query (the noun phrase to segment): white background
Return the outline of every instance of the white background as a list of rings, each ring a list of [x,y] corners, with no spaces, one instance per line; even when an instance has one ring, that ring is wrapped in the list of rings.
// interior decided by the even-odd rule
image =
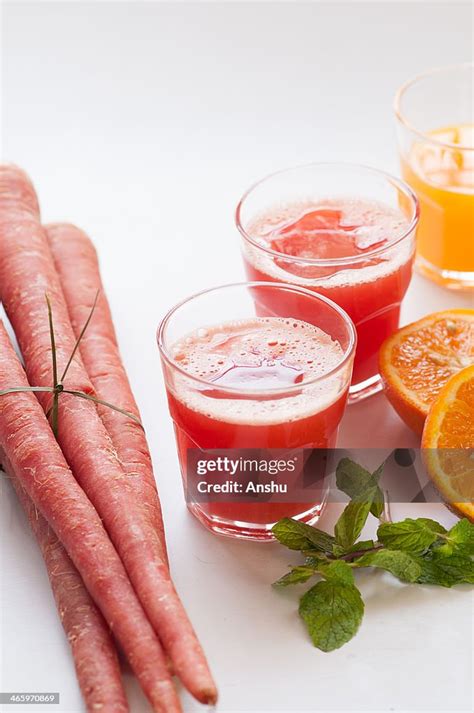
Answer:
[[[403,586],[380,574],[360,574],[359,582],[366,601],[366,616],[357,638],[336,653],[324,654],[311,647],[297,615],[297,592],[275,593],[269,585],[296,558],[276,545],[257,545],[216,538],[194,521],[184,507],[170,421],[167,414],[154,333],[160,318],[177,300],[201,288],[243,278],[233,214],[239,195],[256,179],[284,165],[327,159],[358,161],[398,172],[391,104],[396,87],[409,76],[428,67],[468,60],[471,54],[471,9],[468,3],[322,3],[5,3],[3,7],[2,82],[3,157],[24,166],[37,186],[45,221],[67,219],[85,228],[96,242],[124,356],[147,429],[164,509],[173,574],[178,587],[207,652],[221,691],[220,711],[469,711],[472,706],[472,594],[468,591]],[[60,713],[83,711],[69,651],[57,617],[41,558],[7,483],[1,482],[1,690],[61,691]],[[418,444],[381,395],[347,411],[341,430],[340,445],[393,447]],[[467,296],[449,294],[415,276],[405,302],[404,322],[438,309],[469,304]],[[393,516],[432,514],[448,525],[456,520],[442,506],[393,506]],[[130,676],[126,676],[134,713],[149,710]],[[321,524],[330,529],[337,514],[331,507]],[[183,696],[187,712],[200,707]]]

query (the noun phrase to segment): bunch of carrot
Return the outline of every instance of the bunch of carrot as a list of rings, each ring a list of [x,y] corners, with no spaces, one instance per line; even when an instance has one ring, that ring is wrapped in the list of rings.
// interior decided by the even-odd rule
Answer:
[[[17,338],[25,366],[24,370],[4,328],[0,322],[0,392],[16,387],[52,387],[52,344],[45,303],[46,294],[54,312],[54,333],[58,375],[63,373],[100,289],[95,311],[69,368],[64,386],[71,391],[82,391],[136,416],[137,420],[92,401],[61,392],[56,438],[47,417],[51,407],[51,393],[19,391],[0,395],[0,462],[12,481],[42,550],[60,616],[73,652],[78,679],[88,712],[121,713],[128,710],[115,645],[121,647],[155,712],[174,713],[182,709],[169,669],[199,701],[209,704],[216,702],[217,692],[203,652],[170,577],[161,510],[145,434],[138,421],[139,414],[119,352],[110,310],[102,287],[96,253],[88,237],[75,226],[59,224],[42,227],[36,194],[28,177],[17,166],[0,166],[0,298]]]

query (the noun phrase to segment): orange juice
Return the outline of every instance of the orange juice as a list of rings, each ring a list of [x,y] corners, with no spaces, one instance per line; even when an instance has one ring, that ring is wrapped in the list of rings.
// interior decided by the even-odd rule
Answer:
[[[442,282],[456,281],[457,275],[472,274],[466,285],[474,285],[474,125],[460,125],[440,129],[426,133],[426,140],[415,140],[407,156],[402,156],[402,175],[419,197],[420,205],[420,220],[417,236],[418,263],[422,271]]]

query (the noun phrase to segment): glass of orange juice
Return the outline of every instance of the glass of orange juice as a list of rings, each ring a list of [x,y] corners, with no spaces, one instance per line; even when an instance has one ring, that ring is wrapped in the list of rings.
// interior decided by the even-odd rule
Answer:
[[[395,108],[403,178],[411,185],[420,200],[420,219],[417,237],[417,269],[432,280],[454,289],[474,288],[474,119],[473,90],[474,64],[464,64],[429,71],[406,82],[398,91],[395,101]]]

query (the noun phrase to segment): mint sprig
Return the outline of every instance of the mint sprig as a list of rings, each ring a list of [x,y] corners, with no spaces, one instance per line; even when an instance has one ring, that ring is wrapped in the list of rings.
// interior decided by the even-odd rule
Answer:
[[[314,646],[325,652],[334,650],[351,640],[357,632],[364,614],[364,604],[354,578],[354,570],[371,567],[388,572],[404,583],[427,584],[448,587],[463,583],[474,584],[474,525],[466,519],[461,520],[448,531],[440,523],[428,518],[406,519],[399,522],[388,522],[384,519],[385,503],[379,480],[383,471],[383,463],[373,474],[346,457],[337,466],[336,481],[339,488],[351,498],[337,522],[333,536],[315,527],[287,518],[281,520],[271,529],[277,540],[289,549],[300,551],[305,557],[304,564],[294,567],[273,584],[277,587],[303,584],[315,577],[320,578],[300,599],[299,613],[306,625]],[[376,540],[358,540],[370,514],[379,520]]]

